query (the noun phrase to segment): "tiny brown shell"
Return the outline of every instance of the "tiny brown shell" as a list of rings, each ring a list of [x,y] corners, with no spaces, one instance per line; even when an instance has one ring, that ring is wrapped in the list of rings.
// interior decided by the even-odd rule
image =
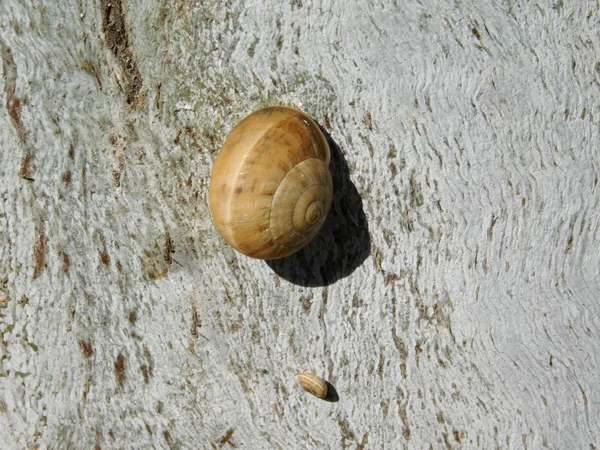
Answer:
[[[317,397],[323,399],[327,397],[328,389],[327,384],[325,380],[313,374],[304,372],[298,375],[298,382],[304,390]]]

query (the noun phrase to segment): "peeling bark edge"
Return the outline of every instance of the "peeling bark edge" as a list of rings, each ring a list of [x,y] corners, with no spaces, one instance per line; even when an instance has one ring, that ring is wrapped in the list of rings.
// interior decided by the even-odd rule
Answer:
[[[121,65],[124,75],[124,88],[127,104],[131,106],[136,104],[139,95],[141,91],[143,80],[138,68],[133,49],[128,34],[126,27],[122,0],[101,0],[100,3],[102,9],[103,27],[106,45],[113,53]]]

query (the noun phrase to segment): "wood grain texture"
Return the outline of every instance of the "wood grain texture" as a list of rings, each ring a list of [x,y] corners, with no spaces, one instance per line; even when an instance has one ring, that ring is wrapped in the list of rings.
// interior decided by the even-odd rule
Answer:
[[[153,0],[36,2],[29,0],[0,2],[0,442],[2,448],[121,448],[131,442],[142,448],[389,448],[599,448],[600,223],[599,168],[600,77],[597,2],[362,1],[288,0],[206,2]],[[338,160],[331,222],[315,246],[295,259],[275,265],[243,257],[225,245],[212,225],[208,205],[208,179],[216,153],[230,129],[252,110],[270,104],[285,104],[304,110],[324,126],[344,158]],[[298,388],[295,374],[304,370],[318,372],[336,388],[339,402],[316,402]]]

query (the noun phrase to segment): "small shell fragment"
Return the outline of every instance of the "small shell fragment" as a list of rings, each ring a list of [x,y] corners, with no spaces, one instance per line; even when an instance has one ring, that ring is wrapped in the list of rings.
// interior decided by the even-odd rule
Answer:
[[[328,388],[325,380],[313,374],[304,372],[298,375],[298,382],[304,390],[317,397],[323,399],[327,397]]]

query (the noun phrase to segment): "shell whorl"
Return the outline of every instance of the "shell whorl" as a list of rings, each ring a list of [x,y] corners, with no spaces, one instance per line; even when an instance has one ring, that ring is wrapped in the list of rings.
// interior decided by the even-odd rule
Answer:
[[[330,157],[328,144],[317,124],[301,112],[291,108],[278,106],[261,109],[245,118],[228,136],[214,165],[210,185],[210,201],[215,223],[221,234],[228,243],[246,255],[262,259],[273,259],[285,257],[301,249],[317,234],[324,222],[331,205],[332,193],[332,181],[328,166]]]

